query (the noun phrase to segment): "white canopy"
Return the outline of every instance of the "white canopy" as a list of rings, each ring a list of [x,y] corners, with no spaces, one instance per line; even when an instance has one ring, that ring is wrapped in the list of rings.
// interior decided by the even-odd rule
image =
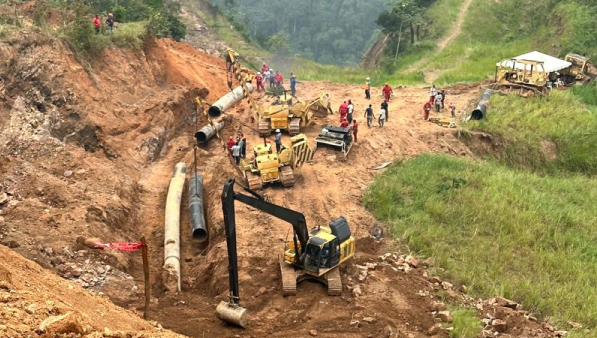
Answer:
[[[543,62],[544,68],[547,73],[555,72],[569,67],[572,65],[570,62],[556,58],[552,56],[538,52],[539,51],[535,51],[511,58],[517,60],[526,60],[530,61]],[[511,60],[505,60],[500,62],[496,63],[496,66],[500,66],[500,65],[513,68],[514,63],[517,69],[522,69],[524,65],[516,63]]]

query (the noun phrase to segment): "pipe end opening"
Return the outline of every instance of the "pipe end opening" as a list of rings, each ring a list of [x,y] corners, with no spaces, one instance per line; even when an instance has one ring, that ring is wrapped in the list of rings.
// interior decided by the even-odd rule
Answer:
[[[479,120],[483,119],[483,115],[484,115],[481,109],[476,109],[474,110],[473,110],[471,118],[474,120]]]
[[[196,133],[195,136],[196,139],[199,144],[205,144],[207,141],[207,137],[205,133],[200,131]]]
[[[195,229],[192,234],[193,238],[197,240],[199,242],[203,242],[207,240],[208,236],[207,231],[204,229]]]
[[[215,106],[211,106],[208,110],[208,114],[211,118],[215,118],[220,116],[222,112],[221,111],[219,107]]]

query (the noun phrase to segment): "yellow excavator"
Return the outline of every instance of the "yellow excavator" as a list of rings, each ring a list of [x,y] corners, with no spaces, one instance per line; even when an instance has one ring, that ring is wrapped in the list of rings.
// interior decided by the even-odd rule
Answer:
[[[307,137],[303,133],[290,138],[290,142],[283,143],[280,153],[276,153],[272,148],[271,143],[260,144],[253,147],[253,161],[241,160],[241,166],[246,182],[250,189],[255,190],[262,189],[266,183],[281,182],[283,187],[292,187],[295,182],[295,171],[301,167],[304,163],[312,160],[314,153],[308,143]]]
[[[258,194],[250,190],[246,189],[252,196],[234,192],[235,179],[230,179],[225,183],[221,197],[228,254],[229,278],[229,302],[222,301],[217,307],[216,315],[224,321],[245,327],[247,323],[247,311],[240,306],[237,250],[236,243],[235,200],[250,206],[291,224],[293,228],[293,239],[286,242],[284,252],[280,257],[283,293],[284,296],[295,295],[297,282],[307,279],[314,279],[327,285],[328,295],[341,296],[342,288],[341,276],[339,270],[340,265],[355,255],[355,241],[347,221],[343,216],[331,221],[328,226],[317,226],[309,230],[307,226],[305,216],[299,212],[267,202]]]
[[[260,113],[259,119],[258,130],[261,137],[271,135],[272,130],[278,129],[285,130],[292,136],[300,133],[302,128],[306,127],[309,123],[314,115],[324,117],[332,113],[331,105],[327,94],[323,94],[314,99],[306,101],[298,100],[295,104],[290,104],[285,100],[280,104],[273,104],[264,112]]]

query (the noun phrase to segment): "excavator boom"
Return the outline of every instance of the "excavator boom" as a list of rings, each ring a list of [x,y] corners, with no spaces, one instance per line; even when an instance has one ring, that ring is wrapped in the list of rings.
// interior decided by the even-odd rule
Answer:
[[[234,199],[260,210],[291,224],[303,254],[309,239],[309,235],[305,217],[303,214],[287,208],[270,203],[262,199],[233,192],[235,180],[231,179],[225,183],[222,198],[224,213],[224,215],[234,213]],[[227,227],[230,226],[234,226],[234,224],[229,224],[225,222]],[[228,218],[234,222],[234,216]],[[224,196],[228,196],[225,200]],[[297,259],[300,255],[296,255]]]

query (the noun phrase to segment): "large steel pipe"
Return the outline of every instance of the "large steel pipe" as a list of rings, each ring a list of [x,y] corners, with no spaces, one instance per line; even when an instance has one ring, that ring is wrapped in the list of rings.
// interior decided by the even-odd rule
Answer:
[[[164,268],[165,272],[164,285],[167,289],[181,291],[180,260],[180,213],[181,199],[184,186],[187,168],[185,163],[177,163],[174,170],[170,183],[166,202],[165,221],[164,252]]]
[[[229,109],[244,98],[243,89],[241,85],[222,97],[211,106],[208,111],[208,115],[212,118],[219,117],[221,114]],[[247,86],[251,94],[255,90],[251,83],[247,83]]]
[[[196,132],[195,137],[196,139],[198,144],[205,144],[210,139],[214,136],[215,136],[217,132],[221,131],[224,127],[225,126],[225,122],[223,121],[219,121],[221,122],[215,122],[213,125],[209,124],[205,126],[198,131]]]
[[[204,214],[203,201],[203,176],[195,172],[191,177],[188,189],[188,200],[189,206],[190,224],[193,238],[197,239],[200,242],[204,242],[208,236]]]
[[[471,117],[472,119],[479,120],[484,118],[486,114],[488,103],[493,91],[491,89],[487,89],[482,95],[477,106],[473,111]]]

